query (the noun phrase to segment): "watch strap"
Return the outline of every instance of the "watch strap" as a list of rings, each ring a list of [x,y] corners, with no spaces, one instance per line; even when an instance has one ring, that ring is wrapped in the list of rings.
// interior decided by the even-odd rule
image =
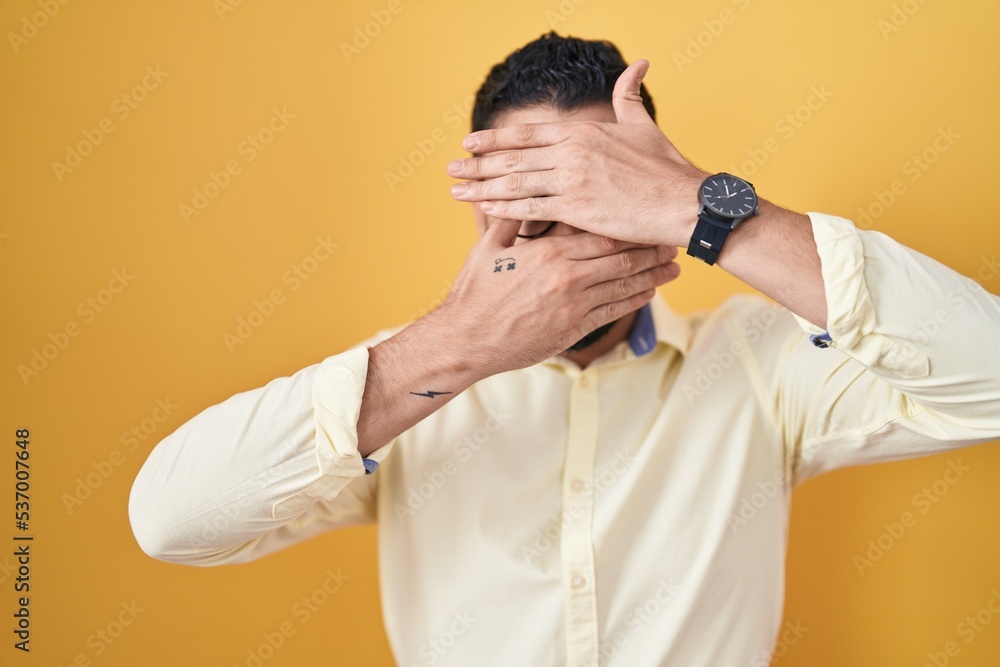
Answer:
[[[731,221],[725,222],[708,214],[703,210],[699,214],[695,229],[691,237],[687,251],[688,255],[701,259],[710,265],[714,265],[733,226]]]

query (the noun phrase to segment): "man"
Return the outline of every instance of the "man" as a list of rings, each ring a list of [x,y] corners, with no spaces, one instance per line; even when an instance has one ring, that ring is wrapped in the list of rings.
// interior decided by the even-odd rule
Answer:
[[[743,180],[703,172],[682,157],[652,121],[653,106],[640,82],[648,62],[627,67],[613,45],[546,35],[494,67],[477,96],[468,158],[449,164],[455,198],[474,203],[479,238],[442,307],[411,325],[205,410],[156,446],[134,484],[129,511],[138,542],[151,556],[178,563],[210,565],[248,561],[339,526],[377,520],[385,622],[394,654],[400,665],[764,665],[781,621],[788,502],[793,484],[836,467],[936,452],[1000,437],[1000,363],[982,355],[1000,331],[1000,301],[972,281],[878,233],[859,231],[848,220],[815,213],[801,215],[758,200]],[[752,297],[734,297],[711,313],[682,318],[654,297],[654,286],[677,278],[676,246],[736,275],[785,307]],[[924,335],[918,323],[943,307],[950,317],[935,336]],[[768,490],[750,517],[739,508],[762,489]]]

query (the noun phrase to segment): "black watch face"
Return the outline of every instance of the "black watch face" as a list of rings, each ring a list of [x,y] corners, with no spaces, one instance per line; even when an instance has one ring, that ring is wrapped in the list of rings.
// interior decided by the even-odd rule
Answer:
[[[727,218],[742,218],[753,212],[757,205],[757,197],[752,187],[746,181],[725,173],[713,175],[703,182],[700,196],[703,203],[713,212]]]

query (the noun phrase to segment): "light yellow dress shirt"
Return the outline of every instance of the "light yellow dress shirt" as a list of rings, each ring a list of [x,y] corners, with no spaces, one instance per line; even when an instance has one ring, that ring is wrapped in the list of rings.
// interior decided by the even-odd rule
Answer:
[[[810,476],[844,466],[927,454],[1000,437],[1000,356],[992,353],[1000,333],[1000,301],[975,282],[876,232],[857,230],[849,220],[810,212],[826,285],[831,349],[817,349],[806,335],[821,331],[759,297],[735,296],[712,312],[682,318],[654,299],[655,349],[639,357],[625,341],[585,370],[559,358],[485,379],[369,457],[382,464],[367,476],[357,449],[356,424],[365,381],[369,347],[389,334],[203,411],[156,446],[134,483],[129,514],[138,543],[151,557],[202,566],[249,561],[336,527],[377,521],[385,628],[399,666],[766,666],[782,617],[784,566],[791,488]]]

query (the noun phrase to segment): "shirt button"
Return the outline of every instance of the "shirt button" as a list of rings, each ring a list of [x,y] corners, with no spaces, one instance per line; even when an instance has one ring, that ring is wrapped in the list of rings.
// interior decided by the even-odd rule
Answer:
[[[586,583],[586,579],[580,575],[575,575],[571,580],[571,584],[574,589],[579,589],[584,587]]]
[[[574,492],[581,492],[585,487],[584,481],[578,478],[574,478],[571,483],[571,490]]]
[[[590,383],[589,377],[585,375],[580,377],[579,384],[581,388],[585,388],[589,387]]]

